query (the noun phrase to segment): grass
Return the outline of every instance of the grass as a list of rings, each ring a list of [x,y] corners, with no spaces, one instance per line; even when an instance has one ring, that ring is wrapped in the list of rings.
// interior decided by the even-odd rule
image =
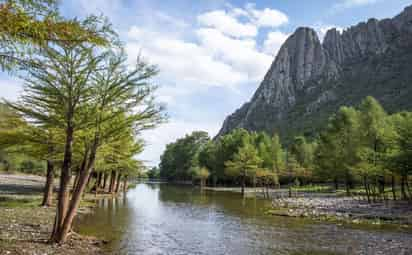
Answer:
[[[297,187],[293,187],[292,189],[293,191],[306,192],[314,192],[314,193],[318,192],[322,193],[327,192],[332,192],[334,191],[333,187],[332,187],[328,185],[318,185],[308,184],[310,185],[306,185]]]
[[[26,208],[35,207],[39,207],[41,203],[41,198],[37,197],[26,197],[20,198],[9,196],[1,196],[0,199],[0,207],[9,208],[20,208],[22,207]]]
[[[32,208],[39,207],[41,206],[42,198],[39,196],[30,195],[28,196],[20,196],[2,195],[4,196],[0,196],[0,208]],[[96,200],[92,198],[88,197],[84,198],[80,202],[79,208],[91,208],[95,206],[96,202]],[[53,203],[52,207],[56,206],[55,205],[56,201],[54,198]]]
[[[346,189],[342,188],[342,187],[336,190],[335,191],[334,186],[330,185],[312,184],[308,184],[310,185],[306,185],[297,187],[292,187],[292,191],[298,192],[317,193],[336,193],[337,196],[346,196]],[[363,187],[364,186],[358,186],[350,190],[351,195],[354,196],[365,196],[366,198],[366,193]],[[385,195],[388,199],[392,200],[393,198],[392,188],[390,187],[386,187],[385,190]],[[401,197],[400,187],[396,187],[395,189],[396,191],[396,195],[398,199]]]

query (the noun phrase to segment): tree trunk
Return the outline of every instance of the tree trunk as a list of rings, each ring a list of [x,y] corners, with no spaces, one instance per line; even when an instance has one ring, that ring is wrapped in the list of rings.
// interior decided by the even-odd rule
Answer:
[[[245,177],[243,174],[241,177],[241,193],[243,197],[245,193]]]
[[[348,182],[347,181],[345,182],[346,194],[348,196],[350,196],[350,186]]]
[[[123,191],[124,193],[127,192],[127,187],[128,189],[127,185],[128,187],[128,176],[126,176],[128,175],[124,176],[123,183]]]
[[[348,196],[352,195],[350,193],[350,191],[352,184],[351,182],[349,173],[346,173],[345,176],[346,195]]]
[[[336,190],[340,189],[339,188],[339,183],[337,178],[334,178],[335,191]]]
[[[385,189],[385,175],[383,175],[378,177],[378,183],[379,193],[382,200],[382,197],[385,201],[386,200]]]
[[[90,175],[89,175],[87,180],[86,187],[89,187],[89,185],[94,174],[93,173],[93,169]]]
[[[54,225],[51,238],[51,242],[61,242],[61,230],[63,226],[64,220],[67,215],[70,192],[69,186],[71,177],[72,154],[73,140],[73,136],[74,130],[72,125],[73,124],[69,122],[65,132],[66,136],[63,161],[60,178],[60,183],[59,187],[58,200]]]
[[[87,163],[83,161],[78,182],[72,195],[67,213],[62,225],[58,230],[55,240],[59,243],[64,243],[67,239],[67,237],[72,225],[73,220],[76,214],[81,198],[83,192],[87,184],[87,182],[91,174],[95,160],[98,142],[96,137],[91,150],[90,149],[90,155],[86,151],[86,155],[89,155],[86,159]]]
[[[110,184],[109,189],[109,193],[113,193],[114,192],[116,177],[116,171],[112,170],[114,171],[111,171]]]
[[[391,185],[393,197],[393,200],[397,200],[395,185],[395,176],[396,175],[392,174],[391,181]]]
[[[407,191],[408,195],[409,194],[408,196],[411,201],[412,199],[412,195],[411,190],[409,185],[408,176],[405,176],[405,180]]]
[[[51,206],[53,193],[54,184],[53,186],[54,176],[54,168],[53,163],[49,160],[47,160],[47,171],[46,182],[44,191],[43,196],[42,206],[46,206],[47,207]]]
[[[115,190],[116,195],[117,194],[119,190],[121,181],[121,175],[122,174],[118,173],[117,178]]]
[[[73,182],[72,190],[74,190],[78,182],[78,180],[80,173],[80,168],[77,168],[77,170],[75,178]]]
[[[376,189],[377,184],[376,177],[375,177],[373,182],[375,183],[372,185],[372,186],[373,202],[377,202],[377,197],[378,197]]]
[[[108,176],[108,174],[106,173],[104,173],[103,185],[102,189],[103,187],[103,191],[107,190],[106,189],[107,182]]]
[[[100,172],[98,174],[97,184],[96,182],[96,187],[99,188],[101,187],[102,180],[102,176],[103,174],[104,173]]]
[[[367,177],[365,176],[363,176],[363,180],[364,188],[367,196],[367,200],[369,204],[371,201],[370,202],[370,197],[367,181]]]

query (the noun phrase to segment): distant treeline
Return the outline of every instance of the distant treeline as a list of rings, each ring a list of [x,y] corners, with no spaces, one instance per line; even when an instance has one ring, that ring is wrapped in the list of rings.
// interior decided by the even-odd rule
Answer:
[[[362,185],[363,192],[369,200],[393,198],[412,199],[412,194],[409,182],[412,174],[412,112],[401,112],[389,115],[373,97],[366,97],[358,107],[341,107],[325,124],[324,129],[315,137],[296,136],[290,144],[284,145],[277,134],[269,135],[263,132],[249,132],[243,129],[237,129],[226,135],[220,137],[215,140],[211,140],[206,132],[198,131],[167,145],[166,149],[161,158],[159,169],[154,169],[150,174],[173,181],[201,180],[209,185],[261,185],[275,186],[281,184],[334,183],[337,189],[340,184],[344,184],[347,193],[350,194],[355,185]],[[389,194],[385,193],[386,186],[391,187]]]

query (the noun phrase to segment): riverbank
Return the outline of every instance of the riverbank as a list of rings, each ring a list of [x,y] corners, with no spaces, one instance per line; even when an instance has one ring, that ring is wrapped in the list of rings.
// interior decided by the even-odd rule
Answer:
[[[395,201],[391,200],[383,202],[369,203],[366,200],[356,196],[346,196],[341,192],[328,191],[326,187],[324,188],[320,187],[316,190],[312,190],[308,192],[302,189],[298,191],[293,189],[292,193],[293,197],[289,198],[289,190],[284,188],[282,189],[271,189],[267,190],[272,201],[272,208],[268,210],[268,214],[286,217],[303,217],[321,221],[338,222],[354,224],[368,224],[377,225],[384,224],[395,225],[401,228],[407,228],[412,229],[412,204],[408,201]],[[224,192],[231,192],[240,193],[240,187],[204,187],[205,190]],[[249,188],[245,188],[245,196],[252,196],[263,197],[262,188]]]
[[[47,254],[66,254],[70,255],[103,254],[104,241],[91,237],[82,236],[75,233],[71,234],[68,241],[62,245],[51,245],[47,243],[52,229],[55,212],[55,206],[49,207],[40,207],[42,195],[42,191],[45,181],[44,177],[32,175],[11,174],[0,174],[0,254],[19,254],[24,255]],[[87,195],[82,203],[78,213],[90,213],[96,198],[94,195]]]
[[[358,224],[374,224],[372,225],[387,224],[398,225],[399,227],[412,229],[412,205],[406,201],[390,201],[378,203],[368,203],[363,200],[359,200],[352,197],[344,197],[324,196],[321,193],[307,197],[285,198],[279,198],[273,199],[272,204],[273,209],[269,210],[268,213],[276,216],[299,217],[306,217],[317,220],[321,220],[339,222]]]

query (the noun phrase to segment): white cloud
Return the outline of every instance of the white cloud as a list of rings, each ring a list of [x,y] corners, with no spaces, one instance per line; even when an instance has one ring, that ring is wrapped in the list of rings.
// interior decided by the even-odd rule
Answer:
[[[268,33],[267,37],[264,42],[263,45],[264,52],[267,54],[274,55],[276,55],[278,51],[282,45],[286,40],[289,36],[290,35],[279,31],[273,31]]]
[[[271,56],[258,51],[255,40],[249,39],[235,39],[226,36],[218,30],[206,28],[197,30],[197,34],[201,43],[202,47],[206,49],[218,59],[228,64],[239,72],[247,75],[247,81],[253,81],[255,82],[261,80],[268,68],[272,60]]]
[[[250,82],[257,82],[262,79],[279,48],[288,35],[278,31],[270,32],[266,40],[262,45],[258,45],[255,37],[259,31],[259,27],[276,27],[288,22],[287,16],[278,10],[268,8],[261,10],[256,9],[254,5],[247,5],[243,8],[228,7],[228,11],[220,10],[210,11],[196,16],[200,27],[194,30],[185,32],[193,33],[188,41],[183,35],[167,31],[158,31],[151,29],[134,26],[129,29],[126,50],[132,58],[140,53],[159,66],[161,79],[174,83],[190,83],[194,86],[202,85],[215,86],[226,86],[233,87],[240,84]],[[176,20],[172,16],[161,15],[169,20]],[[171,101],[170,96],[163,96],[163,100]]]
[[[202,14],[197,17],[199,23],[204,26],[215,28],[227,35],[238,37],[244,37],[246,36],[253,37],[257,35],[257,28],[254,24],[242,23],[237,19],[225,11],[221,10],[216,10],[218,11],[213,11]],[[235,10],[239,14],[242,10],[240,9]]]
[[[259,27],[278,27],[287,23],[288,23],[288,16],[279,10],[267,8],[260,10],[255,8],[255,4],[246,4],[245,8],[238,8],[230,6],[228,11],[223,10],[219,10],[207,12],[198,16],[198,21],[200,25],[216,29],[222,32],[223,34],[239,38],[240,37],[253,37],[257,35]],[[246,18],[243,22],[240,21],[239,17]]]
[[[351,8],[360,7],[362,6],[374,4],[382,0],[343,0],[333,5],[333,6],[332,10],[337,11]]]
[[[169,38],[161,34],[148,31],[136,27],[132,27],[129,32],[129,41],[126,45],[126,51],[132,59],[140,53],[149,59],[151,63],[158,65],[162,79],[168,81],[172,81],[175,83],[191,83],[195,86],[203,85],[216,86],[233,86],[243,81],[247,80],[247,76],[236,70],[231,66],[221,61],[214,59],[206,49],[195,43],[176,38]]]
[[[260,26],[273,27],[277,27],[282,25],[288,23],[288,19],[287,15],[280,11],[279,10],[266,8],[262,10],[258,10],[253,8],[250,11],[254,18],[257,25]]]

